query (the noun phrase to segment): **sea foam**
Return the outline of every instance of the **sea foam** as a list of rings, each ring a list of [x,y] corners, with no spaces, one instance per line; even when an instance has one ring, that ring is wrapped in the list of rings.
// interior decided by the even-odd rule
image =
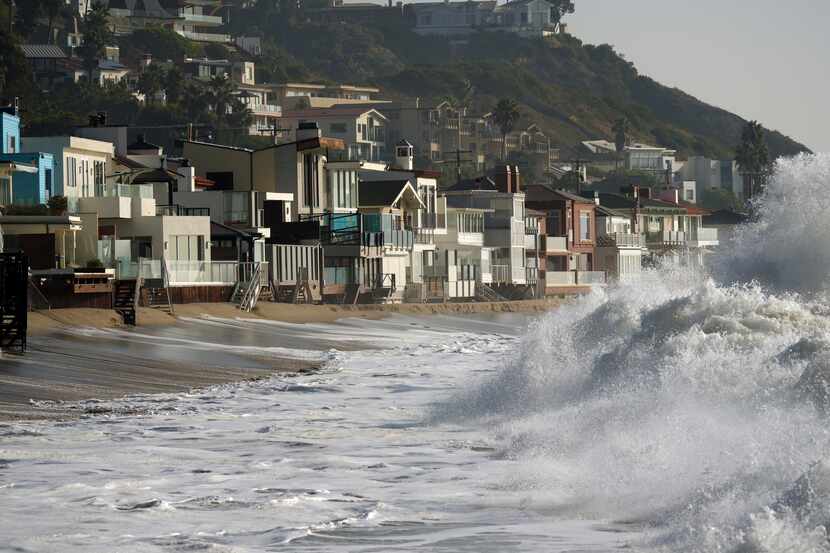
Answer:
[[[687,267],[663,267],[645,273],[641,282],[600,291],[545,316],[529,332],[516,355],[493,379],[467,388],[431,412],[433,422],[477,421],[492,428],[506,455],[519,461],[520,468],[503,484],[526,495],[525,507],[552,513],[642,524],[646,530],[642,546],[667,551],[784,551],[830,551],[826,528],[830,521],[830,470],[827,463],[830,441],[826,416],[830,395],[830,320],[825,300],[830,274],[830,156],[802,156],[777,162],[775,175],[754,207],[755,219],[740,231],[730,246],[710,260],[710,273],[696,272]]]

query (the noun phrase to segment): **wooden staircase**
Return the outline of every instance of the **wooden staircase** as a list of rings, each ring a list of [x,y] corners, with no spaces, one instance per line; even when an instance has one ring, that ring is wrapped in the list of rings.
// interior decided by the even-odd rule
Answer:
[[[113,309],[120,314],[125,325],[136,326],[137,322],[137,310],[140,288],[140,283],[139,279],[127,279],[123,280],[116,280],[113,289]]]
[[[29,275],[28,270],[28,259],[23,253],[0,253],[0,351],[7,352],[25,353],[27,346],[28,300]]]
[[[165,286],[164,279],[145,279],[143,286],[145,293],[145,305],[148,307],[161,310],[173,315],[174,311],[170,295],[169,288]]]

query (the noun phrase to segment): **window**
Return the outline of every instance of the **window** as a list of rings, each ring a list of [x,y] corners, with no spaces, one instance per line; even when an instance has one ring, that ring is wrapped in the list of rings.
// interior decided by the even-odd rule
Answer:
[[[522,24],[527,24],[528,22],[528,15],[526,12],[522,12],[520,15],[520,19]]]
[[[171,260],[188,261],[202,261],[204,258],[204,237],[199,235],[170,235],[168,242]]]
[[[67,187],[74,188],[77,186],[77,159],[73,157],[67,157],[66,160],[66,164],[65,173],[66,177],[65,182]]]
[[[53,189],[53,182],[52,169],[46,169],[44,174],[46,195],[46,199],[51,197]]]
[[[685,200],[690,202],[694,202],[695,200],[695,193],[694,189],[686,189],[685,192]]]
[[[420,24],[423,25],[431,25],[432,23],[432,18],[431,13],[427,13],[420,16]]]
[[[7,178],[0,178],[0,205],[10,205],[12,202],[12,196],[11,179]]]
[[[94,161],[94,181],[95,185],[103,185],[105,181],[105,162],[101,161]]]
[[[8,153],[16,153],[16,145],[17,137],[13,135],[8,137]]]
[[[347,125],[344,123],[332,123],[330,126],[330,132],[338,134],[345,134],[347,131]]]
[[[216,185],[213,190],[234,190],[234,172],[206,172],[206,178],[214,182]]]
[[[579,235],[580,241],[587,241],[591,240],[590,218],[590,212],[586,211],[579,211]]]
[[[303,175],[303,203],[304,207],[319,207],[319,201],[318,170],[318,156],[314,155],[305,155],[303,158],[303,164],[304,168]]]

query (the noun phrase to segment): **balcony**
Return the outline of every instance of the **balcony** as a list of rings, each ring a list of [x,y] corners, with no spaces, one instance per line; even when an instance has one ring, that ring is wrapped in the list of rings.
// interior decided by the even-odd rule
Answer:
[[[248,105],[248,107],[253,114],[256,115],[274,116],[277,117],[281,116],[282,112],[281,106],[269,104],[265,104],[259,103],[260,104]]]
[[[560,254],[568,252],[567,241],[567,237],[561,236],[562,237],[554,236],[545,236],[545,252],[548,254]]]
[[[568,287],[575,286],[576,282],[576,273],[572,271],[548,271],[545,275],[545,283],[547,288],[560,287]]]
[[[189,13],[183,10],[179,10],[179,16],[183,18],[188,22],[198,24],[202,26],[219,26],[223,25],[223,20],[221,16],[215,16],[199,14]]]
[[[512,284],[512,277],[509,265],[502,265],[493,264],[491,267],[492,283],[497,284]]]
[[[612,234],[602,235],[597,237],[597,245],[601,247],[615,247],[638,248],[646,248],[646,241],[644,236],[639,234],[617,233],[610,233]]]
[[[718,228],[710,228],[698,227],[700,228],[693,229],[687,244],[691,247],[719,246]]]
[[[576,285],[602,285],[606,284],[606,273],[601,271],[576,271]]]
[[[414,233],[410,230],[383,230],[383,244],[385,248],[406,250],[408,249],[412,249],[414,242]]]
[[[657,232],[650,232],[646,234],[646,242],[649,247],[670,247],[687,246],[686,233],[681,231],[659,231]]]
[[[178,34],[188,39],[199,42],[226,43],[231,43],[231,36],[227,34],[213,33],[202,33],[180,30]]]

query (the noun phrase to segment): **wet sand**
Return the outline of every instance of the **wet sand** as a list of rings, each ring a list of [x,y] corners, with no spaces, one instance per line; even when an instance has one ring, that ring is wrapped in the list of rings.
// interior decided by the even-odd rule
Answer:
[[[230,304],[191,304],[175,306],[175,317],[154,309],[140,308],[137,328],[124,328],[119,316],[110,310],[90,309],[62,309],[29,314],[29,351],[23,356],[4,354],[0,358],[0,420],[73,418],[101,412],[93,400],[107,400],[134,394],[179,393],[213,385],[263,378],[276,373],[294,373],[312,371],[320,367],[328,350],[369,349],[380,346],[361,336],[360,328],[350,324],[348,320],[377,319],[392,316],[414,317],[425,327],[440,319],[442,327],[469,328],[475,318],[484,320],[510,313],[540,313],[557,307],[555,299],[519,302],[422,305],[380,305],[346,306],[261,303],[252,313],[243,313]]]

